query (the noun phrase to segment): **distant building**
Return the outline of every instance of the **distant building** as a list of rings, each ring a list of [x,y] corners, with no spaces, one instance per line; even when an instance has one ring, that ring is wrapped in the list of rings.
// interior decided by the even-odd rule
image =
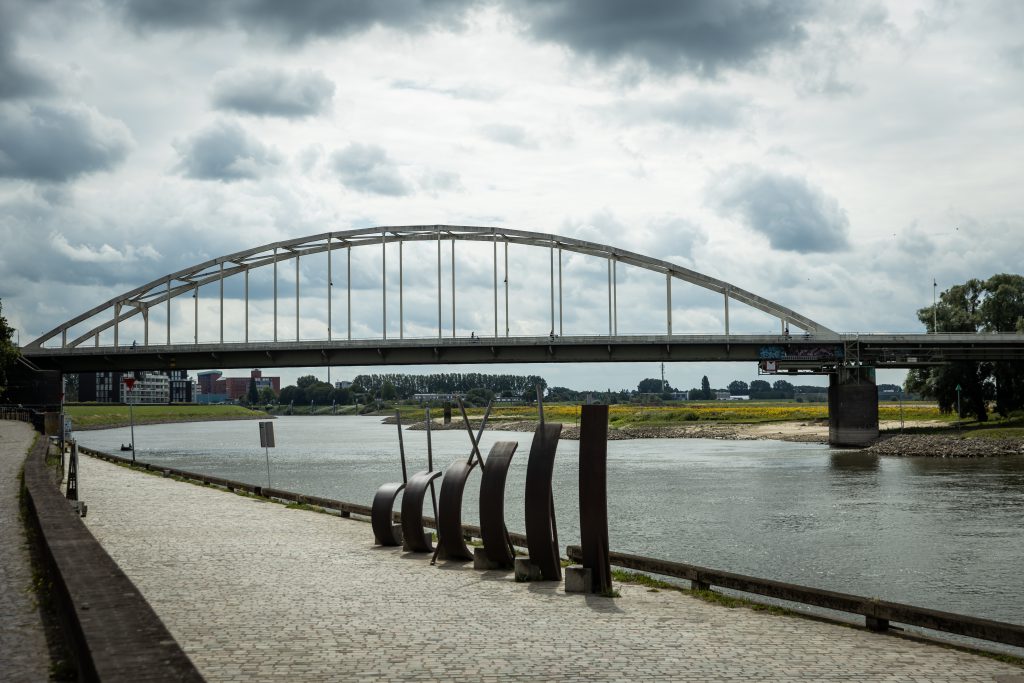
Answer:
[[[217,403],[237,400],[248,395],[250,381],[254,381],[258,392],[270,387],[276,395],[280,393],[280,377],[263,377],[260,369],[255,369],[250,372],[250,377],[232,377],[224,378],[222,371],[212,370],[198,373],[200,394],[197,400],[202,403]]]
[[[341,380],[334,383],[335,388],[341,390],[348,389],[354,384],[350,381],[345,380]]]
[[[170,403],[193,403],[195,400],[195,392],[194,381],[188,375],[186,370],[172,370],[168,373],[169,381]]]
[[[165,404],[171,402],[171,378],[163,372],[139,372],[131,373],[111,372],[79,373],[79,400],[85,402],[112,403],[125,403],[130,401],[135,404]],[[134,378],[134,384],[130,393],[124,381],[128,378]],[[179,389],[184,392],[179,378]],[[191,381],[185,378],[191,388]]]

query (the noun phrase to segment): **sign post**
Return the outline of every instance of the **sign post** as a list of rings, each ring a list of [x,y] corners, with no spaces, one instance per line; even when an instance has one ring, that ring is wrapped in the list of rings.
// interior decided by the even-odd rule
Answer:
[[[275,447],[275,439],[274,435],[273,422],[269,421],[259,421],[260,445],[265,448],[267,475],[267,488],[271,488],[271,480],[269,458],[269,447]]]
[[[131,435],[131,441],[130,446],[132,461],[133,465],[135,462],[134,431],[133,396],[133,389],[136,381],[134,377],[126,377],[123,381],[128,390],[129,405],[130,413]]]
[[[960,425],[959,423],[962,419],[961,402],[961,393],[962,387],[958,383],[956,387],[957,397],[958,432]]]

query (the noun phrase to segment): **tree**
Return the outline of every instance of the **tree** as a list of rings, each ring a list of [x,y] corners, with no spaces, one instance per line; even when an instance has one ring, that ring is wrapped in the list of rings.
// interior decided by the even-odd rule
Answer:
[[[270,386],[264,386],[259,392],[259,402],[263,404],[269,404],[274,403],[277,397],[273,390]]]
[[[710,400],[714,397],[710,385],[709,380],[707,376],[702,376],[701,388],[702,396],[704,400]]]
[[[728,384],[728,389],[731,396],[747,395],[749,392],[749,388],[746,382],[735,380]]]
[[[79,388],[80,384],[79,375],[75,373],[64,374],[64,383],[65,401],[72,402],[78,401]]]
[[[913,370],[907,375],[906,390],[936,400],[942,412],[951,412],[957,405],[956,386],[960,387],[960,404],[963,415],[971,415],[981,421],[987,420],[986,400],[995,399],[997,412],[1004,416],[1024,406],[1024,363],[1007,361],[989,362],[957,361],[930,369]],[[936,304],[920,309],[917,316],[930,333],[1024,332],[1024,276],[1012,274],[997,274],[984,281],[973,279],[944,291]]]
[[[331,385],[325,382],[318,382],[308,386],[305,390],[305,402],[311,401],[318,405],[330,405],[334,389]]]
[[[313,375],[305,375],[299,377],[296,381],[296,386],[301,389],[305,389],[319,382],[318,378]]]
[[[642,394],[660,394],[674,391],[668,383],[656,378],[647,378],[640,381],[637,391]]]
[[[13,366],[20,354],[12,339],[15,329],[9,326],[6,319],[2,314],[2,300],[0,300],[0,395],[2,395],[7,386],[7,373]]]
[[[382,384],[381,393],[381,398],[384,400],[395,400],[397,397],[396,387],[391,381],[386,381]]]
[[[249,405],[256,405],[259,401],[259,394],[258,390],[256,386],[256,382],[254,378],[250,378],[248,387],[247,396],[247,401]]]
[[[792,384],[785,380],[780,379],[775,381],[772,386],[772,390],[778,395],[778,398],[793,398],[795,394],[795,388]]]
[[[749,390],[752,397],[756,393],[771,392],[771,385],[767,381],[761,380],[755,380],[750,383]]]

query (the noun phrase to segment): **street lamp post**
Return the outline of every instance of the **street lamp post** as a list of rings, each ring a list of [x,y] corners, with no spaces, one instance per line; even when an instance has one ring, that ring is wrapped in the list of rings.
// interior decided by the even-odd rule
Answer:
[[[937,334],[938,330],[937,325],[937,281],[933,276],[933,333]]]

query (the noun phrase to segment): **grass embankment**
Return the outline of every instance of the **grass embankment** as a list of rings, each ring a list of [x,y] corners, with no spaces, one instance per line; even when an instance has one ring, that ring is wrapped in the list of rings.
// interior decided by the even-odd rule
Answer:
[[[637,426],[669,426],[691,424],[695,422],[711,422],[725,424],[747,424],[773,422],[826,420],[828,416],[827,405],[822,403],[800,403],[788,401],[729,402],[725,401],[693,401],[659,406],[615,405],[609,406],[609,422],[613,429]],[[934,403],[904,403],[904,420],[909,422],[951,419],[940,414]],[[533,406],[499,406],[492,408],[491,420],[532,420],[537,418],[537,409]],[[579,418],[579,404],[544,404],[545,419],[571,424]],[[393,415],[395,409],[401,411],[403,423],[424,420],[424,411],[421,407],[400,405],[377,414]],[[879,405],[880,420],[900,420],[900,406]],[[468,408],[467,413],[474,418],[482,417],[483,408]],[[442,410],[436,408],[431,411],[434,418],[440,417]],[[453,414],[457,416],[460,412],[454,407]]]
[[[137,405],[133,407],[135,425],[221,420],[255,419],[268,417],[266,412],[233,405]],[[71,417],[75,430],[111,428],[130,425],[129,405],[92,405],[65,405],[65,413]]]

